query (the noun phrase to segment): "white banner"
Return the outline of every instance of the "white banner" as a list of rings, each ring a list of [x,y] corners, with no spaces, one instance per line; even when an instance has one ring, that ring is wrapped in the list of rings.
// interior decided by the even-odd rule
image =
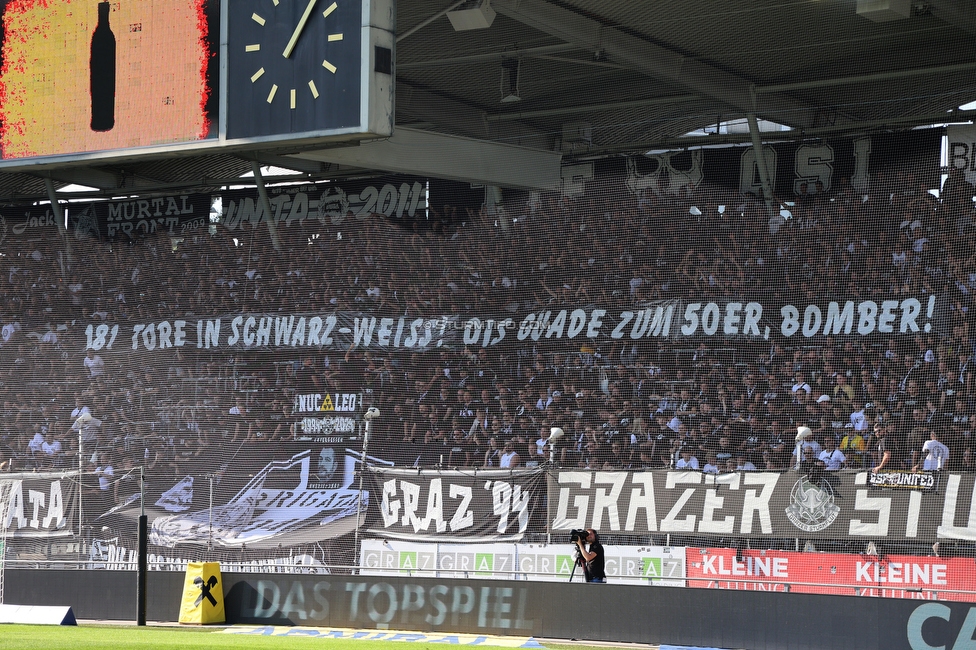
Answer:
[[[948,302],[933,295],[881,301],[825,300],[819,303],[767,304],[744,300],[709,302],[660,301],[636,310],[613,310],[597,307],[547,310],[525,314],[497,314],[473,317],[456,315],[433,318],[411,318],[381,313],[373,315],[346,311],[312,314],[226,314],[186,320],[175,317],[155,322],[130,323],[125,325],[87,324],[85,331],[87,350],[163,351],[181,348],[214,349],[222,348],[299,350],[304,349],[404,349],[418,352],[476,346],[488,348],[506,341],[579,341],[603,338],[634,341],[649,338],[732,337],[766,341],[770,336],[801,340],[829,336],[909,336],[940,330],[946,318]]]
[[[948,167],[956,169],[964,170],[966,181],[976,185],[976,125],[951,125],[947,127],[948,145]]]
[[[574,546],[568,542],[560,544],[524,544],[502,543],[478,544],[443,544],[374,540],[363,540],[360,552],[361,575],[403,575],[448,578],[473,578],[542,581],[569,581],[571,575],[574,581],[584,581],[580,568],[573,574]],[[616,584],[650,584],[666,586],[685,586],[685,551],[684,547],[636,546],[621,546],[605,545],[606,574],[609,581]]]

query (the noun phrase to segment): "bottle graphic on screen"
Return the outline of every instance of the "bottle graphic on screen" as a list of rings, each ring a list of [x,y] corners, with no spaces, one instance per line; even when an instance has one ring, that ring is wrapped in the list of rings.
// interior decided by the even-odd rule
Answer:
[[[110,2],[98,2],[98,23],[92,35],[90,59],[91,128],[94,131],[109,131],[115,126],[116,54],[116,40],[109,23],[109,15],[111,7]]]

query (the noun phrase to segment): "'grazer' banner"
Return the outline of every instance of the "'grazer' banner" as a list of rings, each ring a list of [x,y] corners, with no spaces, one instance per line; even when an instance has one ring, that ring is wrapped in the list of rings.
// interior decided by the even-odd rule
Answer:
[[[491,541],[520,540],[529,529],[535,513],[543,510],[543,470],[519,470],[451,471],[403,469],[373,469],[371,477],[371,490],[375,496],[371,500],[371,532],[382,537],[411,540],[434,539],[442,540]]]
[[[0,479],[0,527],[10,537],[46,537],[70,535],[78,531],[77,512],[79,493],[78,473],[73,476],[61,473],[33,474],[12,474]],[[93,506],[99,502],[97,483],[85,487],[94,488]]]
[[[340,311],[308,314],[228,314],[199,319],[174,319],[125,325],[89,324],[86,329],[86,349],[149,351],[175,348],[296,349],[401,349],[419,352],[467,347],[494,347],[504,342],[547,341],[583,342],[598,339],[634,341],[646,338],[737,337],[754,340],[819,340],[827,336],[908,336],[942,330],[948,302],[931,295],[883,301],[825,300],[821,303],[765,305],[759,301],[739,300],[708,302],[659,301],[634,310],[610,310],[598,307],[555,309],[514,315],[501,313],[477,317],[447,316],[428,318]]]
[[[604,533],[654,533],[694,536],[711,535],[727,537],[816,538],[875,541],[882,540],[933,542],[940,539],[976,541],[976,510],[973,506],[976,475],[944,473],[939,479],[937,490],[929,492],[871,487],[867,472],[826,472],[819,476],[807,476],[794,472],[746,472],[718,475],[687,471],[616,472],[612,471],[561,471],[548,478],[550,527],[553,533],[592,527]]]

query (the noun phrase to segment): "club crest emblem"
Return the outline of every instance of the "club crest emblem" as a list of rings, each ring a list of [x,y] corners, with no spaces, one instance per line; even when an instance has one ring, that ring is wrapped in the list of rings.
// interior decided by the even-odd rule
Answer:
[[[790,496],[790,505],[786,509],[786,515],[794,526],[807,532],[816,532],[824,530],[831,525],[840,513],[840,508],[834,504],[834,494],[828,482],[822,479],[815,483],[809,476],[802,476],[792,489]]]

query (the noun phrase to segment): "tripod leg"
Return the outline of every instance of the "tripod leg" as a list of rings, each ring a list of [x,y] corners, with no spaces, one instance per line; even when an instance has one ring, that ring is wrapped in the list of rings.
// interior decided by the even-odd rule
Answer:
[[[574,563],[569,580],[571,583],[574,576],[577,568],[583,565],[583,561],[578,549],[575,550],[574,557]],[[584,582],[587,581],[585,576],[586,574],[584,569]]]

